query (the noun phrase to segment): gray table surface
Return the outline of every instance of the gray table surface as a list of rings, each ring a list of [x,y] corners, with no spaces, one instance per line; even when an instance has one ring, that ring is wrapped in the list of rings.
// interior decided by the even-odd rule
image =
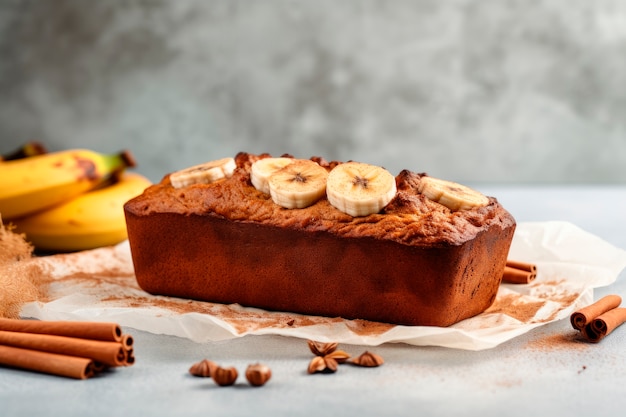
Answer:
[[[404,344],[390,344],[366,348],[382,355],[387,362],[381,367],[372,369],[342,366],[336,374],[307,375],[306,368],[311,355],[304,340],[279,336],[248,336],[228,341],[202,344],[176,337],[152,334],[130,328],[123,329],[134,337],[137,362],[133,367],[115,369],[99,377],[81,381],[0,367],[0,416],[104,416],[145,415],[150,416],[241,415],[296,416],[300,415],[347,416],[413,415],[522,416],[534,415],[557,416],[594,416],[623,415],[626,409],[626,326],[621,327],[597,345],[550,343],[573,331],[566,319],[536,329],[494,348],[477,352],[434,347],[417,347]],[[487,194],[496,196],[513,214],[519,222],[559,220],[569,221],[618,247],[626,249],[626,186],[476,186]],[[242,375],[234,387],[218,387],[209,379],[195,378],[187,373],[190,364],[204,358],[236,367],[242,374],[248,364],[261,361],[271,367],[274,375],[268,384],[260,388],[249,387]],[[624,270],[615,284],[595,291],[595,298],[611,293],[626,297],[626,274]],[[340,347],[352,354],[362,353],[366,347],[348,345]]]

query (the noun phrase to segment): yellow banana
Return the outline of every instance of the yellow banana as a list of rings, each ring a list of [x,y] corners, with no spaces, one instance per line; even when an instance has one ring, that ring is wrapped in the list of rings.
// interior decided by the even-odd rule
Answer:
[[[40,155],[48,153],[46,147],[42,144],[36,141],[30,141],[25,143],[21,146],[13,151],[5,154],[0,155],[0,161],[7,161],[25,158],[28,157]]]
[[[127,201],[143,192],[151,183],[147,178],[137,173],[129,172],[124,172],[118,181],[111,184],[83,194],[65,203],[32,215],[12,220],[16,232],[25,234],[26,238],[38,251],[59,252],[79,251],[117,244],[128,238],[123,207]]]
[[[39,211],[67,201],[96,187],[105,181],[126,168],[135,166],[135,159],[128,150],[111,156],[84,149],[75,149],[41,155],[0,163],[0,214],[5,220],[9,220]]]

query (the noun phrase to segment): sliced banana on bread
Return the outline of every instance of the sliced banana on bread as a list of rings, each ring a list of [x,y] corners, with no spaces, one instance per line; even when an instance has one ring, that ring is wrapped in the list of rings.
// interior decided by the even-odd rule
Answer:
[[[489,204],[489,199],[481,193],[467,186],[446,180],[425,176],[421,178],[418,191],[429,199],[445,206],[454,211],[462,210],[485,206]]]
[[[236,168],[235,158],[229,157],[212,161],[197,165],[174,172],[170,176],[170,182],[174,188],[181,188],[195,184],[208,184],[231,176]]]
[[[286,208],[304,208],[313,204],[323,197],[326,191],[328,174],[327,170],[312,160],[296,159],[292,163],[288,164],[271,175],[268,179],[269,190],[272,200],[277,204]]]
[[[270,157],[258,160],[253,163],[251,167],[250,177],[252,185],[258,190],[266,194],[270,194],[269,181],[269,177],[284,167],[294,162],[294,158],[280,157]]]
[[[377,213],[393,199],[396,193],[396,184],[394,176],[382,167],[358,162],[348,162],[336,166],[329,174],[326,191],[328,200],[335,208],[354,217]]]

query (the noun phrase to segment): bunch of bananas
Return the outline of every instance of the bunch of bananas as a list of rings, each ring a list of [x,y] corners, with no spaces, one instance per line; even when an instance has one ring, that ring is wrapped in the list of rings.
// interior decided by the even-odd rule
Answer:
[[[70,252],[90,249],[119,243],[127,238],[127,233],[123,206],[125,202],[143,192],[152,183],[140,174],[126,171],[136,165],[133,155],[128,151],[108,155],[85,149],[73,149],[56,152],[47,152],[45,148],[30,141],[16,151],[0,156],[0,220],[13,224],[15,232],[24,234],[39,252]]]

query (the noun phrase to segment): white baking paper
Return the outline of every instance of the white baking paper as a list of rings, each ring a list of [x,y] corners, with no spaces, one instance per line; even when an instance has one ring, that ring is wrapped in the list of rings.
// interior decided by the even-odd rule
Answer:
[[[113,321],[123,326],[159,334],[175,335],[199,342],[224,340],[252,334],[271,334],[350,344],[375,345],[386,343],[402,343],[424,346],[438,346],[470,350],[479,350],[491,348],[542,325],[569,317],[573,311],[594,301],[592,289],[612,284],[626,266],[626,252],[567,222],[518,223],[508,258],[533,263],[539,268],[536,280],[529,284],[502,284],[493,307],[481,314],[446,328],[423,326],[401,326],[357,320],[306,316],[285,312],[271,312],[234,305],[225,305],[152,295],[141,290],[135,281],[128,241],[114,247],[76,253],[37,258],[53,279],[49,287],[49,299],[45,302],[29,303],[23,307],[22,316],[46,320],[72,320]]]

